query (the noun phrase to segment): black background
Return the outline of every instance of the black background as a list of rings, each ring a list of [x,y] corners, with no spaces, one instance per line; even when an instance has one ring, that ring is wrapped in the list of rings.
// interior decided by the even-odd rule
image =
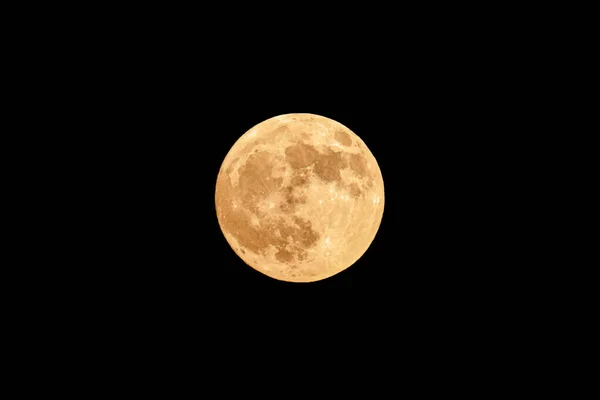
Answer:
[[[246,60],[243,46],[228,59],[209,52],[210,58],[192,54],[172,42],[170,47],[138,50],[95,67],[83,89],[98,94],[94,103],[80,105],[81,114],[96,133],[90,151],[99,156],[96,172],[108,190],[96,192],[103,205],[97,209],[102,234],[110,231],[100,243],[107,249],[98,254],[105,266],[100,279],[119,301],[148,313],[163,312],[168,317],[199,313],[222,316],[232,313],[243,319],[250,315],[261,315],[270,320],[301,314],[326,320],[332,315],[354,314],[361,307],[373,314],[424,316],[433,313],[452,318],[485,314],[506,298],[496,295],[507,277],[505,246],[513,246],[502,222],[515,199],[502,190],[502,174],[511,168],[511,156],[504,157],[502,149],[519,141],[511,133],[505,114],[513,112],[507,75],[491,68],[471,69],[472,60],[482,63],[481,52],[474,59],[457,52],[424,54],[421,48],[410,48],[400,62],[381,60],[375,70],[361,71],[359,60],[353,65],[307,63],[306,67],[287,69],[280,67],[294,61],[294,53],[274,65],[257,55]],[[314,113],[339,121],[361,137],[378,160],[385,184],[385,210],[380,230],[366,254],[349,269],[327,280],[308,284],[285,283],[264,276],[244,264],[229,247],[218,226],[214,201],[216,177],[225,155],[241,135],[263,120],[285,113]],[[457,64],[446,61],[449,57],[462,61]]]
[[[515,162],[526,150],[519,121],[528,91],[515,92],[515,75],[528,73],[526,67],[502,57],[494,34],[483,36],[457,30],[453,36],[416,26],[400,29],[401,41],[391,34],[386,42],[347,38],[345,47],[340,40],[299,42],[288,48],[235,34],[232,39],[209,28],[197,31],[196,24],[171,24],[165,28],[139,29],[110,36],[105,28],[83,38],[78,46],[54,49],[42,60],[48,67],[48,88],[38,100],[60,107],[60,114],[49,113],[47,124],[76,134],[51,136],[70,156],[64,167],[73,194],[65,204],[77,211],[67,239],[57,246],[69,267],[47,270],[46,274],[62,285],[50,288],[52,298],[63,302],[47,305],[51,315],[63,315],[78,326],[77,332],[92,333],[98,351],[125,353],[138,360],[182,358],[185,366],[207,357],[230,368],[256,369],[254,361],[271,353],[294,359],[313,354],[312,348],[325,347],[313,364],[329,358],[354,360],[363,357],[408,354],[426,365],[428,353],[459,352],[463,345],[477,351],[479,343],[503,352],[518,333],[508,328],[531,317],[536,299],[524,311],[521,305],[532,277],[518,251],[527,245],[528,223],[515,226],[513,209],[524,206],[519,184],[511,179]],[[258,273],[237,257],[224,238],[217,221],[214,198],[217,175],[224,157],[238,138],[255,125],[271,117],[288,113],[313,113],[337,120],[360,136],[377,159],[385,184],[385,208],[379,232],[365,254],[350,268],[324,281],[300,284],[277,281]],[[236,365],[229,363],[225,353],[231,354]],[[55,115],[67,116],[57,124]],[[510,317],[512,326],[501,323]],[[72,62],[63,63],[65,53]]]
[[[308,99],[288,101],[274,89],[275,105],[252,99],[253,93],[240,93],[241,101],[211,104],[210,97],[181,110],[177,104],[157,111],[156,123],[147,123],[148,129],[123,142],[124,159],[135,153],[115,183],[122,185],[122,197],[114,199],[121,220],[115,234],[122,242],[113,243],[121,253],[114,267],[115,283],[127,300],[131,296],[166,309],[172,315],[193,312],[196,306],[209,313],[245,315],[246,311],[270,318],[283,318],[299,314],[322,318],[356,312],[356,307],[365,307],[372,313],[410,314],[435,313],[456,317],[457,313],[485,313],[486,307],[496,307],[501,299],[495,298],[507,269],[501,265],[505,260],[498,238],[503,229],[494,227],[503,212],[496,204],[502,195],[490,183],[495,173],[483,159],[495,156],[490,149],[490,139],[469,129],[478,120],[453,105],[394,103],[388,108],[336,108],[337,102],[330,100],[321,105]],[[385,211],[378,234],[364,256],[348,269],[326,280],[307,284],[281,282],[258,273],[237,257],[222,235],[216,217],[214,194],[216,179],[221,163],[234,142],[257,123],[276,115],[297,112],[319,114],[343,123],[361,137],[378,160],[385,184]]]
[[[535,12],[464,9],[426,5],[422,12],[373,9],[369,16],[361,4],[354,18],[337,9],[330,18],[305,5],[262,22],[228,3],[223,13],[192,5],[193,10],[165,10],[163,5],[99,10],[54,10],[56,18],[40,8],[23,14],[31,26],[35,12],[43,23],[36,31],[23,22],[10,36],[28,40],[10,60],[25,77],[8,76],[20,89],[12,104],[28,104],[22,128],[24,141],[44,156],[31,185],[37,189],[29,211],[41,219],[22,226],[41,240],[22,251],[24,283],[9,306],[28,305],[28,311],[20,313],[28,346],[55,371],[59,361],[67,361],[81,375],[100,377],[92,389],[117,381],[151,389],[170,373],[176,381],[229,389],[249,390],[236,379],[259,373],[252,381],[261,393],[276,382],[285,385],[284,394],[328,382],[354,390],[373,369],[378,379],[370,391],[390,381],[396,391],[408,380],[422,389],[446,390],[454,384],[467,387],[485,377],[498,377],[491,390],[530,376],[532,360],[552,358],[543,341],[546,332],[532,329],[537,320],[555,312],[540,287],[552,293],[561,289],[542,282],[547,269],[535,248],[538,227],[553,224],[541,211],[544,201],[530,195],[546,168],[534,160],[547,136],[537,128],[536,99],[553,93],[553,77],[543,71],[555,61],[532,62],[538,52],[554,48],[563,36],[549,37],[531,21],[558,21]],[[214,202],[215,184],[220,165],[236,139],[257,123],[284,113],[314,113],[339,121],[360,136],[375,155],[385,183],[385,209],[379,232],[364,256],[346,271],[323,281],[303,285],[276,281],[253,270],[237,257],[219,230]],[[101,374],[79,367],[92,364]]]
[[[119,132],[110,138],[119,161],[112,166],[109,159],[102,163],[113,175],[102,209],[98,208],[101,238],[95,245],[93,273],[84,271],[77,290],[95,294],[85,314],[109,322],[98,328],[129,344],[144,360],[155,353],[145,351],[158,341],[162,358],[169,349],[227,364],[215,351],[230,355],[240,370],[253,369],[253,360],[272,356],[308,360],[318,347],[338,360],[378,357],[394,352],[419,359],[419,354],[456,353],[463,345],[473,349],[496,336],[507,338],[493,346],[498,352],[508,347],[514,334],[502,320],[528,317],[528,311],[515,313],[528,283],[522,267],[524,260],[515,257],[514,248],[525,244],[513,238],[507,198],[498,181],[493,120],[482,122],[470,108],[421,96],[418,89],[407,90],[404,101],[386,97],[387,107],[368,106],[367,102],[351,104],[312,91],[308,97],[278,95],[293,90],[276,80],[276,85],[262,88],[275,99],[271,102],[252,97],[256,92],[238,87],[237,101],[215,101],[210,95],[198,95],[198,101],[185,97],[171,103],[161,96],[134,109],[146,123],[126,136]],[[269,117],[296,112],[319,114],[343,123],[363,139],[378,161],[385,184],[385,210],[378,234],[365,254],[350,268],[328,279],[312,283],[286,283],[264,276],[245,264],[229,246],[218,225],[214,199],[216,178],[224,157],[240,135]],[[485,135],[477,126],[482,123],[489,127]]]

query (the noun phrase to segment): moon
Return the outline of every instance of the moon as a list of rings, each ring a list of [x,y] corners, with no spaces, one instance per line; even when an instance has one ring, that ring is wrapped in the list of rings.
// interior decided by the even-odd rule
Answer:
[[[261,122],[242,135],[233,145],[225,157],[218,174],[215,193],[216,215],[223,235],[233,250],[247,265],[267,276],[281,281],[294,282],[312,282],[329,278],[348,268],[364,255],[374,239],[380,226],[384,208],[384,183],[377,161],[362,139],[341,123],[319,115],[304,113],[279,115]]]

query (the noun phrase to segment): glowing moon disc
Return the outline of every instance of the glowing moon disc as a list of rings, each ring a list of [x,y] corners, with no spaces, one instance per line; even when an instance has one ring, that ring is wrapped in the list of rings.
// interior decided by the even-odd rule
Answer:
[[[287,114],[271,118],[255,126],[239,138],[225,157],[217,178],[215,199],[218,222],[229,245],[244,262],[256,270],[275,279],[293,282],[311,282],[331,277],[352,265],[365,253],[375,237],[382,219],[384,206],[384,186],[381,172],[375,158],[362,140],[348,128],[336,121],[313,114]]]

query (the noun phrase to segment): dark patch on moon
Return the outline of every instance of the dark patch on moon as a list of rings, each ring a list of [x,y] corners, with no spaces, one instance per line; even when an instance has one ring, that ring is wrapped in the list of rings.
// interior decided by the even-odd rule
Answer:
[[[286,125],[280,125],[271,131],[270,135],[276,136],[290,132],[290,128]]]
[[[301,204],[305,204],[307,199],[303,193],[301,189],[304,185],[293,185],[284,187],[282,191],[283,199],[282,203],[280,204],[280,208],[284,213],[289,214],[293,213],[297,205]]]
[[[359,176],[363,177],[367,175],[368,171],[366,162],[364,158],[361,154],[348,154],[348,162],[351,169],[356,172]]]
[[[291,217],[296,225],[297,224],[299,228],[296,233],[293,237],[294,241],[299,243],[303,248],[309,248],[313,246],[318,241],[319,237],[318,233],[312,229],[312,223],[308,220],[306,220],[296,216]]]
[[[290,252],[284,249],[279,249],[279,251],[275,254],[275,258],[279,261],[284,263],[292,261],[294,257],[294,255]]]
[[[283,201],[280,207],[283,212],[289,214],[293,213],[297,205],[306,203],[307,199],[303,189],[304,189],[308,186],[309,180],[307,175],[310,173],[307,168],[303,168],[294,171],[289,185],[282,189]]]
[[[301,142],[286,148],[285,153],[287,162],[295,169],[305,168],[311,165],[316,161],[318,153],[314,147]]]
[[[284,218],[266,216],[260,220],[260,226],[253,225],[251,221],[251,215],[247,212],[224,205],[219,219],[221,223],[223,231],[231,234],[241,246],[255,253],[264,255],[269,246],[273,246],[277,249],[276,258],[281,262],[288,262],[296,259],[301,260],[307,258],[303,253],[318,241],[319,235],[312,229],[311,222],[294,216],[294,224],[289,224]],[[291,243],[297,244],[294,251],[290,251],[285,248]]]
[[[297,174],[293,176],[291,181],[291,185],[295,187],[304,186],[308,183],[308,177],[307,179],[306,175],[301,175]]]
[[[334,137],[339,143],[345,146],[349,146],[352,145],[352,140],[349,135],[345,132],[341,130],[336,130]]]
[[[362,192],[359,187],[356,183],[353,183],[349,185],[348,189],[351,196],[355,197],[355,198],[360,196],[362,193]]]
[[[276,229],[279,233],[282,238],[284,238],[293,237],[293,236],[295,232],[295,228],[291,225],[285,224],[277,227]]]
[[[252,155],[248,159],[245,165],[239,168],[239,180],[238,185],[241,193],[240,200],[250,210],[257,212],[257,205],[260,199],[264,199],[269,194],[278,190],[283,185],[283,178],[274,178],[272,175],[273,170],[272,159],[272,155],[267,152],[263,151]]]
[[[235,158],[230,162],[229,166],[226,170],[226,173],[229,174],[232,172],[236,165],[239,160],[239,158]]]
[[[343,155],[340,153],[329,150],[327,153],[318,157],[315,163],[314,172],[323,181],[328,183],[334,181],[340,182],[341,180],[340,170],[347,166],[347,162]]]
[[[280,262],[288,264],[296,260],[304,260],[307,256],[306,250],[315,245],[319,238],[319,234],[313,230],[310,221],[293,215],[294,206],[307,201],[300,189],[307,184],[305,172],[298,172],[294,182],[298,186],[289,186],[282,189],[283,178],[271,178],[272,169],[272,156],[264,151],[249,157],[248,162],[239,169],[239,182],[238,186],[233,186],[225,173],[218,176],[215,198],[219,221],[224,232],[232,235],[236,239],[240,246],[257,254],[265,255],[268,248],[273,245],[277,250],[274,257]],[[286,211],[282,203],[280,207],[283,212],[292,216],[292,223],[281,216],[266,213],[262,215],[258,212],[257,204],[266,196],[273,191],[281,191],[284,195],[284,203],[290,201],[290,206]],[[261,225],[253,225],[252,220],[252,215],[256,215]],[[233,205],[234,201],[239,205],[236,209]],[[241,254],[245,254],[244,250],[240,249]]]

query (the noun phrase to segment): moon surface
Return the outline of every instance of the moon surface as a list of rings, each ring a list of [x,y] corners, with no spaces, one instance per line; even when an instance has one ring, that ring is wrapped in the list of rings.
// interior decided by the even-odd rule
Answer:
[[[218,222],[226,240],[238,256],[252,268],[274,279],[291,282],[313,282],[328,278],[350,267],[365,253],[377,234],[382,219],[384,207],[384,187],[382,175],[375,158],[364,142],[348,128],[337,121],[314,114],[285,114],[268,119],[253,127],[238,139],[225,157],[217,177],[215,200]]]

